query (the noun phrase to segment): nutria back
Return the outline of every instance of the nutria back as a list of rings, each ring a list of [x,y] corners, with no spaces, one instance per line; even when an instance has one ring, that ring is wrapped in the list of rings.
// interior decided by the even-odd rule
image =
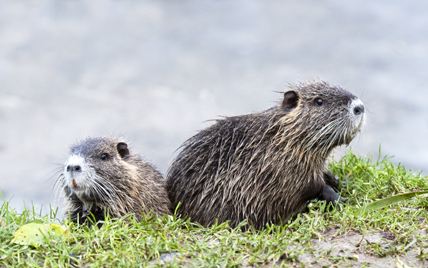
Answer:
[[[161,174],[149,163],[142,159],[139,155],[131,153],[126,141],[122,138],[104,137],[91,137],[79,142],[71,147],[69,158],[64,165],[64,169],[57,182],[57,187],[62,188],[66,198],[65,210],[65,217],[77,222],[84,222],[86,218],[94,216],[96,221],[103,220],[107,211],[111,218],[121,217],[129,213],[134,213],[136,219],[140,220],[141,214],[154,213],[158,215],[170,214],[171,205],[165,189],[165,181]]]
[[[331,181],[331,175],[326,166],[326,160],[334,147],[344,144],[349,144],[363,125],[364,117],[364,106],[358,98],[342,88],[323,82],[312,82],[295,86],[285,93],[283,99],[277,106],[259,113],[224,118],[190,138],[181,146],[182,150],[172,163],[167,176],[167,190],[173,207],[180,203],[178,213],[206,226],[215,223],[216,219],[220,222],[228,221],[233,228],[245,219],[256,228],[262,228],[268,223],[280,224],[287,221],[305,206],[309,200],[316,198],[334,202],[340,199],[337,193],[325,181]]]

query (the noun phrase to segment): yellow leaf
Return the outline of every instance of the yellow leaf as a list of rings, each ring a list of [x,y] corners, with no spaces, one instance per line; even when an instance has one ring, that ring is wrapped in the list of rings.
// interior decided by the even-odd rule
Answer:
[[[22,226],[15,232],[14,237],[11,242],[22,245],[31,245],[35,247],[44,243],[44,237],[62,237],[66,239],[70,238],[69,233],[65,228],[59,225],[55,224],[45,224],[31,223]]]

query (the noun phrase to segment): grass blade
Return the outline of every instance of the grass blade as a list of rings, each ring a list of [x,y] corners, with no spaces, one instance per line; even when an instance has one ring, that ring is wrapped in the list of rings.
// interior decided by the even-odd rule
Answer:
[[[361,208],[357,211],[356,215],[359,216],[363,215],[365,213],[371,212],[388,206],[414,197],[419,195],[428,194],[428,191],[420,191],[418,192],[411,192],[397,195],[385,198],[371,203]]]

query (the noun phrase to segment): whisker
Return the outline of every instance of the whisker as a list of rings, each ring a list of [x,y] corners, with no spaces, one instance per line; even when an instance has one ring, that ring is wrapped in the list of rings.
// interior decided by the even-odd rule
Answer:
[[[117,203],[116,199],[117,201],[119,198],[118,194],[117,196],[118,189],[116,186],[106,180],[104,180],[99,176],[95,174],[93,178],[92,182],[94,186],[93,188],[97,191],[98,195],[102,197],[107,197],[108,201],[110,201],[110,204],[113,204],[115,211],[118,211]],[[107,189],[103,186],[101,182],[105,183],[108,185]],[[110,191],[106,190],[110,188]]]
[[[64,193],[65,187],[65,178],[63,174],[61,173],[56,180],[53,187],[54,202],[59,202],[60,198],[62,193]]]
[[[305,148],[305,153],[309,151],[317,141],[318,139],[319,138],[323,136],[330,131],[335,128],[340,124],[340,118],[339,118],[332,121],[326,125],[318,131],[313,135],[311,137]]]

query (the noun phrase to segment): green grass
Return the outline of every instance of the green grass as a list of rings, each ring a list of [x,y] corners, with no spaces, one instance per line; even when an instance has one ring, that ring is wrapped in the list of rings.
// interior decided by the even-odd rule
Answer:
[[[371,266],[363,256],[378,258],[381,263],[391,260],[401,261],[412,259],[416,266],[428,263],[428,245],[427,229],[428,201],[426,196],[418,196],[383,209],[360,216],[355,215],[359,208],[376,200],[406,192],[428,190],[428,178],[407,170],[402,166],[397,166],[384,159],[361,158],[349,152],[338,162],[332,161],[329,167],[335,175],[341,177],[348,187],[341,194],[350,200],[340,211],[326,207],[323,202],[314,202],[308,212],[281,226],[269,226],[261,231],[242,231],[228,227],[226,223],[206,228],[174,216],[156,217],[147,217],[138,223],[132,220],[107,221],[102,228],[82,226],[78,226],[72,223],[62,223],[71,233],[71,239],[45,237],[45,243],[37,248],[10,243],[16,230],[23,225],[31,222],[42,223],[59,222],[57,213],[53,211],[47,216],[33,210],[18,214],[4,201],[0,211],[0,267],[137,267],[240,267],[244,266],[265,267],[304,267],[310,264],[316,267],[336,267]],[[373,240],[371,237],[378,236],[383,232],[392,233],[396,238],[392,241],[384,239]],[[351,239],[350,245],[356,247],[350,251],[343,249],[347,239]]]

